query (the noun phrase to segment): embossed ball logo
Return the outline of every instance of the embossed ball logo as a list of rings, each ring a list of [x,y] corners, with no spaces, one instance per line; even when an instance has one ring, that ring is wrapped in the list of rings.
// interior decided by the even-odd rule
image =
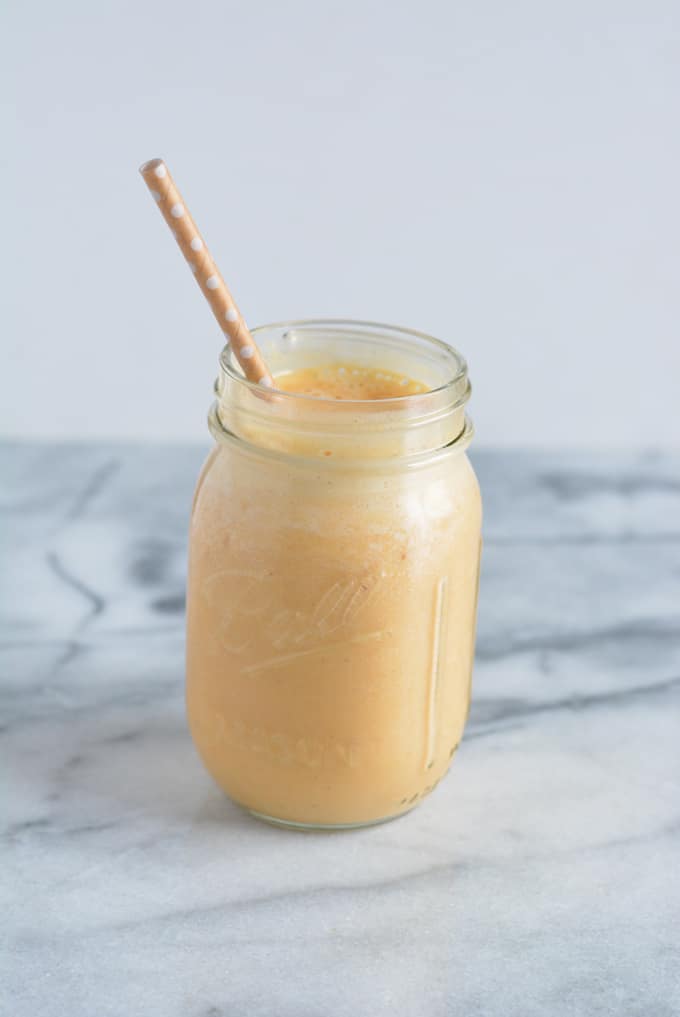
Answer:
[[[338,644],[364,643],[382,638],[382,630],[357,631],[357,621],[373,598],[384,576],[371,573],[345,577],[324,587],[311,606],[304,609],[295,606],[283,607],[286,597],[271,573],[244,569],[224,569],[211,574],[202,583],[200,593],[212,615],[219,619],[216,628],[221,646],[230,653],[247,656],[247,651],[257,645],[259,659],[253,663],[244,663],[241,674],[255,673],[275,668],[295,659],[313,654],[334,644],[332,637],[336,637]]]

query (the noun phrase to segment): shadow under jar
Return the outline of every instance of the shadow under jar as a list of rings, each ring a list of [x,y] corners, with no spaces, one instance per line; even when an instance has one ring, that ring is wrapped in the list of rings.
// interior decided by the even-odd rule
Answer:
[[[464,410],[470,391],[465,360],[447,345],[414,331],[363,322],[307,321],[265,326],[253,332],[273,373],[339,363],[398,372],[428,386],[429,392],[385,400],[343,401],[265,390],[246,381],[228,349],[223,352],[209,424],[216,443],[202,470],[195,495],[191,522],[187,614],[187,705],[192,738],[209,772],[232,798],[259,817],[288,826],[334,828],[376,823],[408,811],[441,780],[459,743],[469,709],[480,557],[481,503],[477,481],[465,452],[473,432]]]

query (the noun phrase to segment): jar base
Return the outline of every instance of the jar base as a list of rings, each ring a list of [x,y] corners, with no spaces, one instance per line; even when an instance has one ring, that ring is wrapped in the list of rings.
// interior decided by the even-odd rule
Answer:
[[[297,822],[267,815],[251,809],[247,809],[248,813],[257,819],[276,827],[304,832],[338,832],[356,830],[384,824],[399,819],[412,811],[418,803],[414,803],[411,807],[397,813],[375,819],[361,821],[350,823],[329,824]]]

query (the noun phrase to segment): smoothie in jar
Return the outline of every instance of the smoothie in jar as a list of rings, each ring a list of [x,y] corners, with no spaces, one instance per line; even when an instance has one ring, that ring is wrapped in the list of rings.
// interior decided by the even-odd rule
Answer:
[[[306,827],[340,827],[373,823],[404,813],[429,793],[443,776],[460,741],[469,708],[480,552],[481,506],[477,482],[465,452],[473,433],[463,410],[469,394],[466,364],[450,347],[415,332],[353,322],[305,322],[254,330],[275,378],[275,390],[265,395],[242,377],[226,351],[209,423],[216,442],[199,479],[192,513],[188,591],[187,700],[191,733],[206,767],[230,796],[263,819]]]

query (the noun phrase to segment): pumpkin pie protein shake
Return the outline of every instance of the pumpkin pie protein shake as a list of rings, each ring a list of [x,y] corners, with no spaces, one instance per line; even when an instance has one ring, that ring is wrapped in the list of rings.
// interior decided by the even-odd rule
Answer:
[[[215,443],[199,479],[192,512],[188,590],[187,701],[192,737],[209,772],[231,797],[262,818],[288,825],[322,828],[370,824],[405,813],[434,788],[449,766],[460,741],[469,708],[480,554],[481,506],[478,484],[465,452],[473,432],[463,410],[470,394],[465,361],[454,350],[431,337],[401,329],[351,322],[308,322],[266,327],[253,332],[274,377],[274,388],[266,391],[245,379],[228,350],[223,353],[210,424]]]

